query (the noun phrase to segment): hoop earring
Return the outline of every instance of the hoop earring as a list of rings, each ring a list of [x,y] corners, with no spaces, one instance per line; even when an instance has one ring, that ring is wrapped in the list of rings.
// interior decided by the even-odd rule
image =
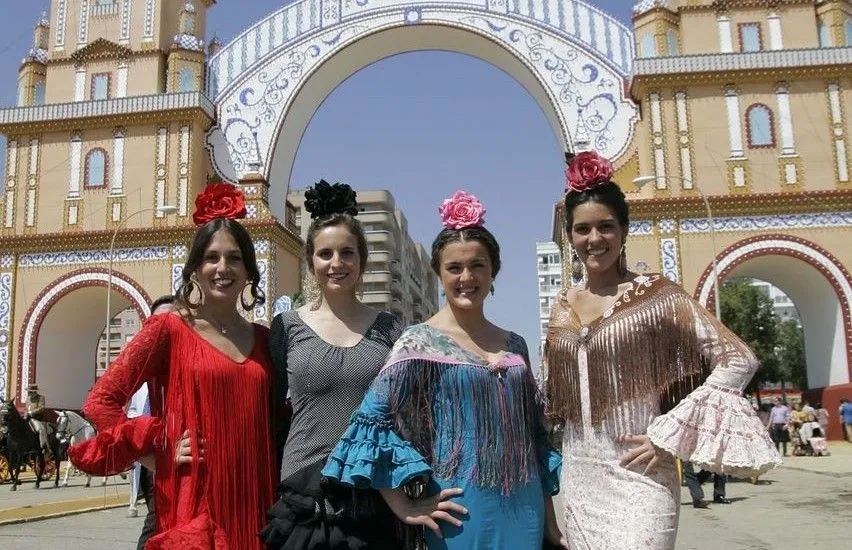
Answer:
[[[246,312],[250,311],[257,305],[258,301],[258,297],[254,293],[254,288],[251,282],[248,282],[241,293],[240,298],[241,305]],[[245,288],[249,288],[251,292],[252,296],[252,300],[250,304],[246,304],[245,293]]]
[[[495,293],[495,287],[493,283],[492,282],[490,289],[490,293],[493,297]]]
[[[571,251],[571,275],[572,281],[576,284],[580,282],[584,279],[583,265],[575,249],[572,246]]]
[[[192,274],[181,286],[177,293],[187,307],[191,309],[197,309],[203,302],[203,292],[199,283]],[[199,297],[198,301],[194,302],[192,299],[192,294],[197,289]]]
[[[626,255],[626,244],[623,244],[621,250],[620,257],[619,255],[618,271],[619,275],[624,276],[628,273]]]

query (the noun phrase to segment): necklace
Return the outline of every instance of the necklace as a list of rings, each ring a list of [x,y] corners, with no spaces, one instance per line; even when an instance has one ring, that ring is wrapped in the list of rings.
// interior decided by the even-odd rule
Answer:
[[[223,335],[227,335],[230,329],[226,325],[220,321],[210,316],[209,319],[210,324],[215,328]]]

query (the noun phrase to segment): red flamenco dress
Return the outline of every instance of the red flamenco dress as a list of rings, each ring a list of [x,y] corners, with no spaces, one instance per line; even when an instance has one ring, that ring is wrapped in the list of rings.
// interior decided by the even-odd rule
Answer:
[[[127,470],[137,458],[153,453],[156,459],[155,488],[158,533],[147,542],[146,549],[214,550],[246,550],[263,548],[257,534],[264,525],[264,512],[274,503],[274,452],[269,405],[273,373],[267,350],[268,329],[255,324],[255,342],[250,356],[238,363],[204,339],[177,314],[166,314],[151,317],[88,395],[83,411],[99,431],[96,437],[69,449],[70,460],[88,474],[111,475]],[[197,434],[204,438],[204,460],[178,466],[175,462],[176,443],[186,429],[193,437],[192,449],[197,449]],[[152,416],[128,419],[122,409],[143,382],[148,382]]]

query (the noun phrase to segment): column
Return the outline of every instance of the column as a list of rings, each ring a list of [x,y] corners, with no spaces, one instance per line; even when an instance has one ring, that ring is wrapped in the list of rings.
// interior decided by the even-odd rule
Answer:
[[[69,174],[68,179],[69,183],[68,194],[69,199],[80,198],[81,179],[82,139],[80,132],[74,132],[71,136],[69,163]]]
[[[780,17],[777,12],[770,12],[768,19],[769,41],[769,50],[779,50],[783,49],[782,30]]]
[[[692,148],[689,121],[687,95],[685,91],[678,91],[675,95],[679,140],[681,172],[680,176],[682,181],[681,184],[684,189],[690,189],[694,188],[693,181]]]
[[[666,177],[665,157],[663,133],[663,127],[661,97],[659,92],[652,92],[649,96],[651,119],[652,152],[654,167],[656,178],[656,189],[666,189],[668,185]]]
[[[722,15],[717,18],[720,49],[720,52],[725,53],[731,53],[734,51],[731,31],[731,20],[726,16]]]
[[[126,97],[127,95],[128,72],[129,66],[126,60],[119,61],[119,64],[116,73],[116,82],[115,97],[118,98]]]
[[[124,128],[117,128],[114,133],[113,154],[113,167],[111,171],[111,184],[110,195],[123,195],[123,190],[124,146],[125,132]]]
[[[737,90],[732,87],[728,87],[725,91],[725,101],[727,109],[730,156],[733,158],[744,156],[741,121],[738,94]]]
[[[839,84],[833,82],[828,85],[827,90],[829,105],[831,124],[831,131],[834,144],[835,168],[838,183],[848,184],[850,181],[848,152],[846,138],[845,123],[841,106],[841,90]]]
[[[8,229],[13,228],[14,224],[14,214],[15,192],[17,177],[18,144],[17,140],[11,139],[7,144],[6,172],[5,187],[5,196],[3,218],[3,228]]]
[[[795,149],[791,110],[789,100],[789,93],[786,83],[779,83],[776,89],[776,94],[778,110],[778,116],[781,140],[782,151],[782,155],[793,155],[796,153]]]
[[[79,17],[78,20],[79,24],[78,28],[77,49],[82,48],[88,44],[88,34],[89,12],[89,0],[81,0],[80,5]]]
[[[86,70],[85,66],[76,66],[75,80],[74,95],[74,101],[83,101],[85,98]]]

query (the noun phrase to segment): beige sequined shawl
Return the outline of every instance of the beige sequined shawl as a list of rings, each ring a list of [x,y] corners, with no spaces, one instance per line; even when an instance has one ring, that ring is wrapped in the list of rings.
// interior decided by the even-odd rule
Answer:
[[[713,317],[678,286],[659,274],[638,276],[630,288],[599,318],[585,326],[568,303],[563,290],[552,310],[544,354],[548,412],[554,423],[580,425],[583,420],[579,357],[580,348],[584,346],[589,393],[586,409],[591,425],[599,425],[615,407],[634,398],[651,394],[661,395],[660,412],[669,410],[707,378],[708,374],[720,365],[725,365],[718,373],[720,387],[737,395],[743,390],[757,366],[755,356],[742,341]]]

